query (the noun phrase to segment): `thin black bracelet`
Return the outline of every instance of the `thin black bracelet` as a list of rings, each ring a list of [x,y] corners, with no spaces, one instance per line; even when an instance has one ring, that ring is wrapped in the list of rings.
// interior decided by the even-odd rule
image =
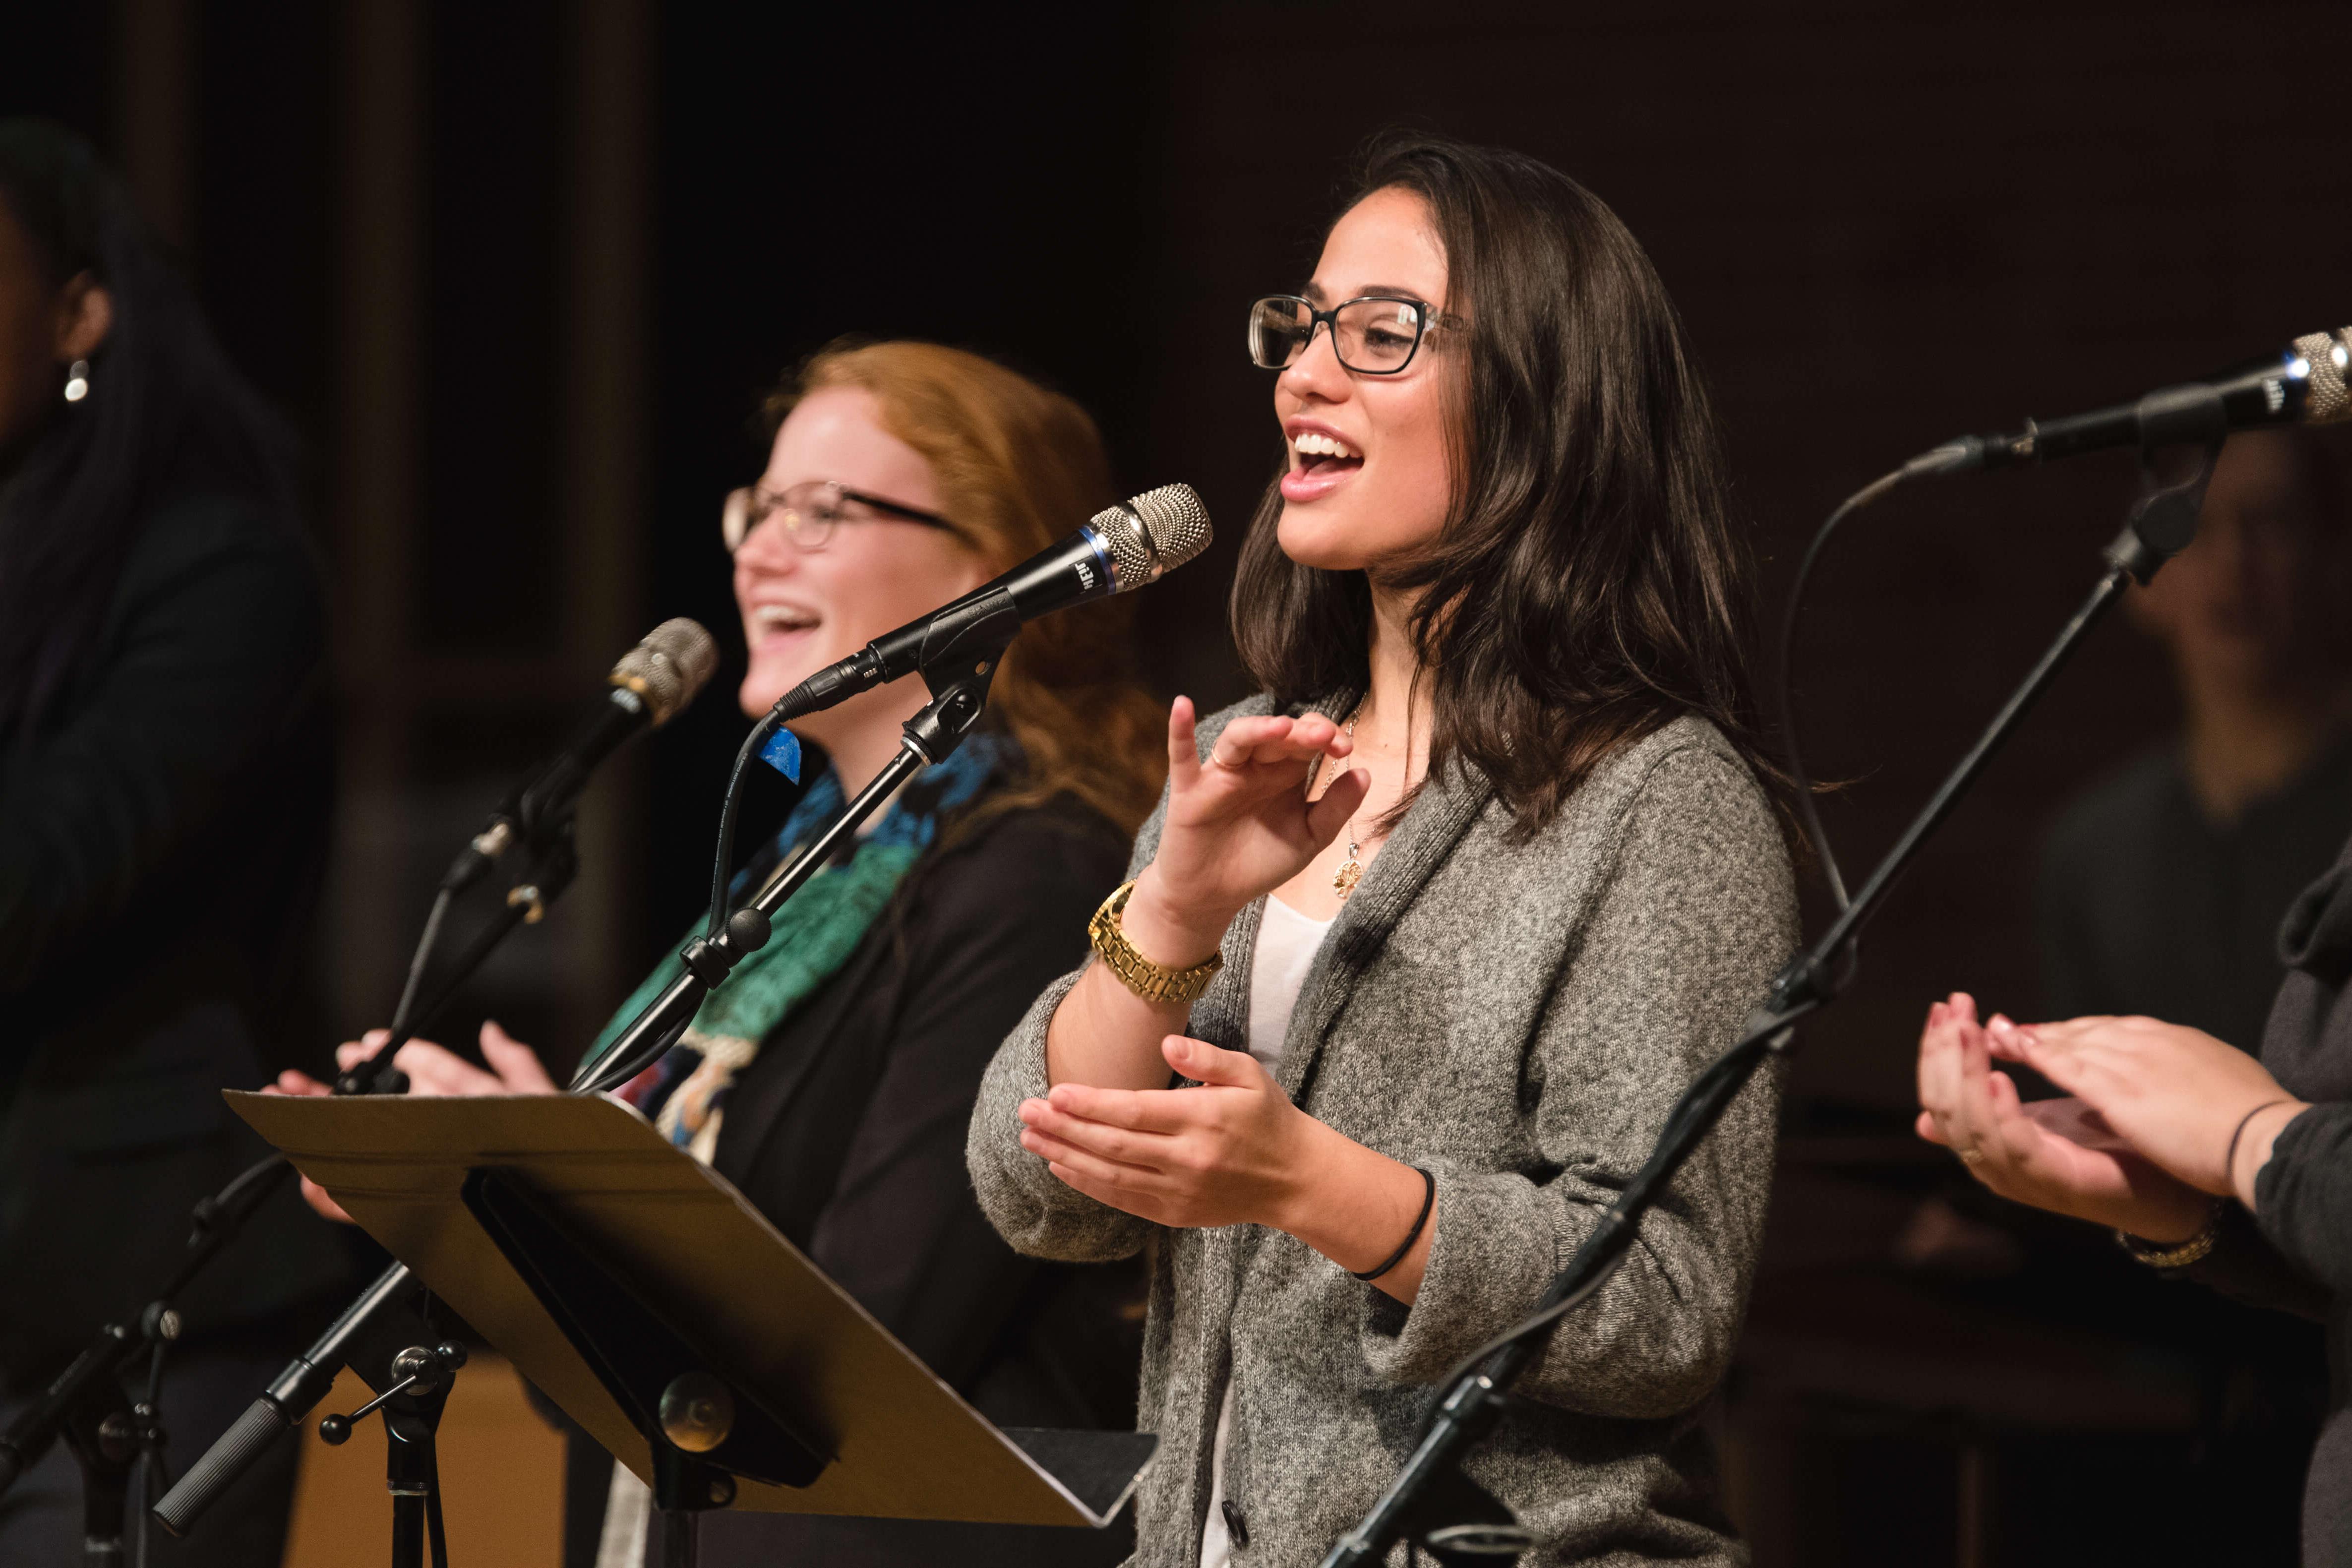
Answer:
[[[2246,1127],[2255,1115],[2282,1104],[2294,1103],[2291,1096],[2259,1104],[2245,1114],[2234,1129],[2228,1144],[2222,1175],[2234,1194],[2235,1153]]]
[[[1402,1242],[1391,1256],[1368,1272],[1351,1272],[1352,1277],[1361,1281],[1370,1282],[1389,1273],[1403,1260],[1420,1238],[1433,1208],[1435,1187],[1434,1175],[1426,1169],[1412,1167],[1423,1176],[1425,1185],[1424,1200],[1419,1214]]]

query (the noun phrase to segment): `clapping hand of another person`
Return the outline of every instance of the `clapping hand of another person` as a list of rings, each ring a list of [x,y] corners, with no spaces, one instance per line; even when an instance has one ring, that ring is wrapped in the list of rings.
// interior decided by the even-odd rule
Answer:
[[[2234,1196],[2252,1209],[2253,1183],[2279,1131],[2306,1106],[2284,1091],[2255,1058],[2200,1031],[2143,1017],[2090,1017],[2021,1026],[1999,1015],[1979,1026],[1972,998],[1957,994],[1930,1011],[1919,1056],[1920,1136],[1955,1149],[1981,1184],[2013,1201],[2109,1226],[2158,1243],[2186,1239],[2204,1227],[2213,1196]],[[1997,1060],[2030,1067],[2069,1093],[2067,1097],[2023,1104]]]
[[[2092,1108],[2137,1152],[2190,1188],[2218,1196],[2234,1196],[2251,1211],[2255,1208],[2254,1183],[2279,1132],[2309,1105],[2286,1091],[2257,1058],[2202,1031],[2143,1016],[2091,1016],[2022,1026],[1997,1017],[1987,1028],[1987,1042],[1993,1054],[2032,1068]]]
[[[440,1044],[415,1038],[402,1045],[393,1063],[409,1078],[411,1094],[431,1097],[465,1097],[507,1094],[552,1094],[560,1091],[531,1047],[512,1038],[495,1021],[486,1021],[479,1031],[479,1046],[489,1070],[476,1067]],[[374,1056],[390,1037],[388,1029],[376,1029],[337,1047],[337,1066],[345,1071]],[[322,1097],[332,1093],[329,1086],[298,1070],[288,1069],[262,1092],[304,1097]],[[352,1224],[349,1215],[323,1190],[305,1175],[300,1185],[305,1201],[324,1218]]]
[[[1959,992],[1932,1006],[1921,1039],[1917,1083],[1923,1109],[1916,1123],[1919,1136],[1955,1150],[1977,1181],[2004,1198],[2162,1242],[2184,1240],[2200,1231],[2211,1208],[2208,1196],[2138,1152],[2090,1103],[2074,1098],[2021,1102],[2011,1076],[1993,1067],[1994,1059],[2018,1059],[1995,1048],[1992,1030],[1979,1024],[1972,997]],[[1996,1016],[1993,1026],[2006,1030],[2008,1020]]]

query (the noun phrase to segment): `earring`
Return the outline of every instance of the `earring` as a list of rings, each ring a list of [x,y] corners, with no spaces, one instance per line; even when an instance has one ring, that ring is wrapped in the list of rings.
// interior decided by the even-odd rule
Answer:
[[[88,397],[90,388],[89,361],[85,358],[79,358],[71,363],[63,391],[64,400],[68,403],[79,403]]]

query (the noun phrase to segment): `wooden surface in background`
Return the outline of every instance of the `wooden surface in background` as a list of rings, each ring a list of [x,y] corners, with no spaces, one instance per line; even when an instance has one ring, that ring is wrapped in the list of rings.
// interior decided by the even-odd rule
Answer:
[[[451,1562],[508,1568],[558,1568],[562,1552],[562,1439],[526,1403],[522,1381],[505,1360],[478,1353],[460,1373],[438,1433],[437,1448]],[[294,1512],[284,1568],[344,1568],[383,1561],[389,1554],[391,1504],[385,1489],[383,1427],[372,1415],[340,1449],[319,1441],[314,1419],[305,1428]],[[316,1415],[352,1411],[370,1397],[364,1384],[347,1370]]]

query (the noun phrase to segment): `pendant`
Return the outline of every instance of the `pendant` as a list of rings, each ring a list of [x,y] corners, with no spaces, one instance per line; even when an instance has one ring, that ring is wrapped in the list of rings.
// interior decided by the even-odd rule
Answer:
[[[1347,858],[1332,878],[1332,885],[1341,901],[1345,901],[1362,877],[1365,869],[1357,858],[1358,845],[1349,843]]]

